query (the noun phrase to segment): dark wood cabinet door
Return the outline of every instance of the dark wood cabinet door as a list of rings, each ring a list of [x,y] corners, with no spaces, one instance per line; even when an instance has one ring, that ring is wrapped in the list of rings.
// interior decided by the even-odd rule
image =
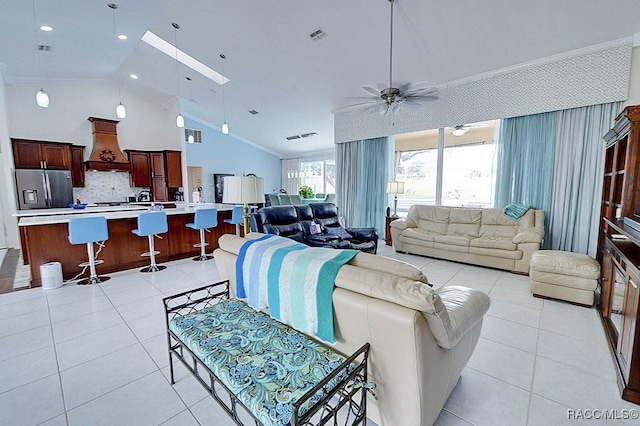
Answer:
[[[164,179],[165,175],[165,162],[163,153],[159,152],[160,153],[152,152],[151,154],[150,152],[151,173],[152,178],[161,177]]]
[[[60,169],[71,170],[71,157],[70,146],[66,145],[50,143],[42,143],[42,152],[43,160],[45,163],[45,168],[50,169]]]
[[[158,202],[163,201],[168,201],[168,192],[164,176],[158,176],[152,178],[152,186],[153,200]]]
[[[85,179],[84,156],[84,146],[73,146],[70,148],[71,152],[71,170],[72,182],[74,187],[85,187]]]
[[[35,141],[12,139],[14,160],[16,168],[41,168],[43,167],[41,151],[41,143]]]
[[[130,183],[132,187],[138,187],[151,188],[151,174],[149,162],[149,153],[145,152],[129,151],[125,151],[128,153],[130,166]]]
[[[166,181],[167,187],[173,188],[177,188],[182,186],[182,171],[181,156],[181,152],[177,151],[165,151],[166,163]]]

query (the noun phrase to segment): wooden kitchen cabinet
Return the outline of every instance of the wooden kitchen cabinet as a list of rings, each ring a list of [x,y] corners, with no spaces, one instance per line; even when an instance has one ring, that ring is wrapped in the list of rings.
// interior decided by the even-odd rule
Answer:
[[[148,188],[152,191],[154,201],[169,201],[175,199],[175,193],[178,188],[182,186],[182,174],[181,151],[146,151],[126,150],[131,168],[130,171],[130,186]]]
[[[56,169],[71,170],[71,143],[66,143],[19,139],[12,139],[15,168]]]
[[[151,188],[151,171],[149,162],[150,160],[149,152],[128,150],[125,150],[129,157],[130,169],[130,186],[134,187]]]
[[[84,146],[73,145],[70,147],[71,155],[71,175],[72,179],[73,187],[85,187],[85,178],[84,155]]]

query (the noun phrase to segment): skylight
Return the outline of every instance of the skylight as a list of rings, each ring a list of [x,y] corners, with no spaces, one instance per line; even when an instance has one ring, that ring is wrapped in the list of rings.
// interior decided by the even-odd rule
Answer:
[[[222,85],[230,81],[228,78],[222,75],[181,50],[177,48],[177,59],[178,61],[220,85]],[[176,47],[148,30],[142,35],[142,40],[151,46],[174,59],[176,58]]]

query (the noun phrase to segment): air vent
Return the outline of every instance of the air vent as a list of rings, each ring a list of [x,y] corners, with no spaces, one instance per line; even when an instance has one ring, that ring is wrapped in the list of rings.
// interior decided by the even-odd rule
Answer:
[[[253,109],[247,112],[251,113],[249,114],[255,115],[259,114],[259,112]]]
[[[52,49],[50,45],[38,45],[38,50],[41,51],[49,52]]]
[[[199,130],[185,128],[184,130],[185,134],[185,141],[189,143],[202,143],[202,132]],[[193,141],[190,141],[189,138],[191,136],[193,137]]]
[[[287,140],[294,140],[302,138],[306,138],[314,136],[318,135],[317,134],[317,132],[309,132],[311,133],[306,133],[298,135],[294,135],[286,137]]]
[[[317,41],[325,37],[326,37],[327,34],[320,28],[309,34],[309,36],[312,40]]]

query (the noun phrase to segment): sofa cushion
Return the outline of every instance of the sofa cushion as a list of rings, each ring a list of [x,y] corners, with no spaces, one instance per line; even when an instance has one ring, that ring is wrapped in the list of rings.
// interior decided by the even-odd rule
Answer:
[[[600,277],[600,265],[596,260],[589,256],[584,254],[555,250],[541,250],[534,253],[531,260],[531,270],[535,271],[572,276],[596,280]]]
[[[435,243],[449,244],[449,245],[465,247],[469,247],[470,242],[471,238],[466,236],[444,235],[434,236]]]
[[[473,237],[478,237],[482,214],[482,209],[455,208],[450,208],[449,223],[447,229],[447,235],[457,235]]]
[[[522,250],[505,250],[494,248],[473,247],[469,247],[469,253],[473,254],[482,255],[499,258],[504,258],[509,259],[518,260],[522,259],[523,254]]]
[[[446,207],[432,206],[425,206],[415,205],[410,208],[409,217],[414,220],[418,227],[424,230],[429,231],[434,234],[442,235],[446,234],[449,221],[449,214],[451,209]]]
[[[341,226],[339,220],[337,207],[332,203],[314,203],[309,205],[311,210],[315,221],[323,226]]]
[[[470,247],[474,247],[493,248],[505,250],[516,250],[517,246],[510,239],[504,238],[475,238],[470,241]]]
[[[410,238],[414,238],[419,240],[423,240],[431,243],[434,241],[434,237],[441,234],[436,234],[424,229],[420,228],[408,228],[402,232],[402,235]]]

